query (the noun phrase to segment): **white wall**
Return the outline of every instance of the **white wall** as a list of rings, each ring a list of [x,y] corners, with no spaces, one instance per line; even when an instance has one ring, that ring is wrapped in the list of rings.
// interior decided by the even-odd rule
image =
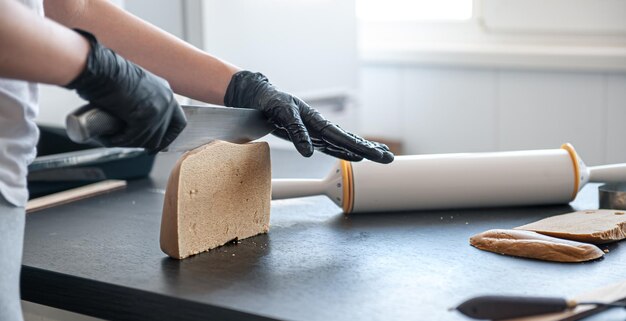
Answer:
[[[457,67],[435,67],[367,64],[363,66],[361,80],[362,104],[359,124],[362,133],[398,139],[404,142],[407,153],[471,152],[526,149],[557,148],[563,143],[572,142],[588,165],[612,162],[626,162],[626,145],[621,138],[626,137],[626,74],[593,72],[571,72],[540,70],[472,69]]]
[[[357,52],[355,0],[326,0],[306,1],[272,0],[255,1],[247,0],[212,0],[204,2],[204,48],[209,52],[244,68],[263,72],[276,84],[289,91],[300,95],[337,89],[354,90],[357,84]]]

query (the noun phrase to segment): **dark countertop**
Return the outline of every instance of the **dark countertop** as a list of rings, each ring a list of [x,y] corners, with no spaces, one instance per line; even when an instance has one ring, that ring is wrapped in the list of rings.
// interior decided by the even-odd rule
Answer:
[[[343,215],[338,207],[322,196],[272,202],[270,234],[255,237],[180,261],[167,258],[159,249],[159,229],[165,181],[176,155],[160,154],[151,178],[130,182],[127,189],[30,214],[27,218],[22,278],[22,295],[25,300],[107,319],[128,320],[251,320],[263,318],[297,320],[467,320],[459,314],[445,310],[472,296],[482,294],[502,294],[568,296],[626,279],[626,249],[619,243],[602,246],[611,251],[601,260],[579,264],[552,263],[509,257],[478,250],[467,244],[471,235],[493,228],[510,228],[548,216],[576,210],[597,208],[597,185],[588,185],[570,206],[363,214]],[[292,152],[272,151],[273,177],[323,177],[335,160],[320,155],[306,160]],[[623,320],[625,314],[613,313],[614,320]]]

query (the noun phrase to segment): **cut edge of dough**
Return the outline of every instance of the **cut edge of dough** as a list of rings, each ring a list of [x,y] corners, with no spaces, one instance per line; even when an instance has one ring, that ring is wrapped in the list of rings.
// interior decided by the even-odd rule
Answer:
[[[161,250],[172,258],[181,259],[185,258],[194,254],[182,256],[180,251],[181,247],[180,240],[178,232],[179,228],[179,208],[178,203],[173,201],[175,198],[170,196],[172,192],[178,194],[180,189],[180,173],[183,161],[197,153],[198,153],[221,141],[213,141],[194,149],[187,151],[181,155],[175,164],[171,172],[167,182],[164,200],[163,211],[160,230],[160,244]]]
[[[162,251],[171,257],[181,259],[178,232],[178,214],[179,210],[177,202],[172,201],[176,198],[168,197],[171,193],[178,193],[180,182],[180,171],[182,163],[186,157],[187,153],[193,153],[193,151],[188,151],[181,156],[177,161],[171,172],[167,182],[160,229],[160,247]]]

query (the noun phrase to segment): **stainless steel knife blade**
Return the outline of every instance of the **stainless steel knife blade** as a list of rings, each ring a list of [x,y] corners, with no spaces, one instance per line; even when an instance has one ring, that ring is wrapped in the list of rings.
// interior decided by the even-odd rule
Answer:
[[[237,143],[246,143],[264,136],[272,132],[275,128],[265,117],[260,111],[253,109],[220,107],[212,106],[196,106],[182,105],[183,109],[187,118],[187,126],[174,142],[169,145],[164,151],[186,151],[197,147],[207,143],[213,140],[222,140]]]
[[[183,105],[182,107],[187,119],[187,126],[175,140],[163,151],[186,151],[200,146],[214,140],[223,140],[236,143],[245,143],[262,137],[272,132],[275,128],[260,111],[254,109],[211,106],[203,106]],[[74,142],[83,143],[98,137],[112,134],[121,129],[124,125],[122,121],[106,112],[89,105],[85,105],[68,115],[66,119],[67,134]]]

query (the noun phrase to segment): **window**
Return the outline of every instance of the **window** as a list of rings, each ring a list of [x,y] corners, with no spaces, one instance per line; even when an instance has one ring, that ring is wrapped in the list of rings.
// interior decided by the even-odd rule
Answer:
[[[592,70],[624,70],[626,66],[626,0],[355,0],[358,20],[358,41],[362,61],[369,63],[403,63],[499,67],[550,68]]]
[[[362,20],[371,21],[434,21],[457,20],[467,20],[472,18],[473,10],[473,0],[370,0],[357,0],[357,17]]]
[[[620,0],[516,0],[482,0],[482,19],[486,28],[491,31],[502,32],[526,32],[555,34],[604,35],[624,35],[626,31],[626,1]]]

